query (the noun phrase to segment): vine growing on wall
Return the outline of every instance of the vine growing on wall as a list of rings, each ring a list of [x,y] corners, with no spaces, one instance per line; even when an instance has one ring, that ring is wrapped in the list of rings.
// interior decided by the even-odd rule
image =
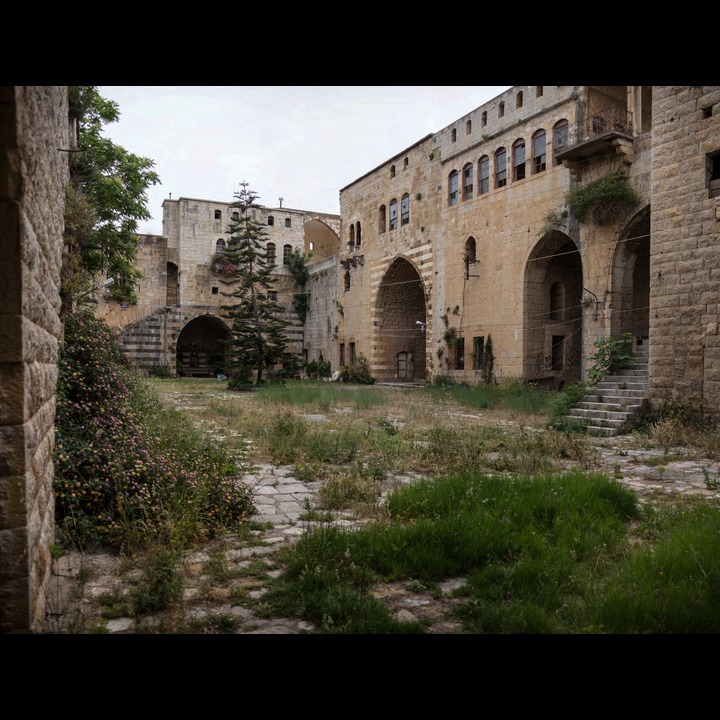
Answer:
[[[306,318],[309,306],[309,294],[306,290],[306,284],[309,277],[309,272],[306,264],[308,257],[300,249],[296,248],[289,255],[287,259],[287,266],[293,276],[295,292],[293,296],[293,308],[302,323],[305,323]]]
[[[582,222],[591,220],[600,225],[604,225],[619,217],[631,207],[640,203],[641,199],[632,188],[626,173],[619,169],[607,174],[584,186],[570,190],[566,196],[567,203],[577,219]]]

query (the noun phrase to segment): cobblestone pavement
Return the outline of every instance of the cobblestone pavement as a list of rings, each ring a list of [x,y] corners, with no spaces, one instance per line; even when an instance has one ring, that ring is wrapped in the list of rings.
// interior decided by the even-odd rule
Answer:
[[[252,519],[270,526],[259,534],[263,543],[247,547],[247,543],[227,538],[224,551],[229,570],[238,570],[256,563],[267,563],[270,577],[279,572],[272,567],[272,555],[278,547],[299,537],[311,523],[299,519],[312,505],[320,483],[301,482],[293,476],[293,468],[258,465],[244,479],[253,489],[257,513]],[[656,493],[695,494],[709,499],[720,498],[720,493],[709,488],[720,476],[720,463],[701,459],[666,460],[659,466],[659,458],[667,456],[660,450],[640,450],[631,448],[629,438],[621,437],[597,440],[605,471],[638,492],[641,499]],[[48,602],[48,633],[88,632],[94,620],[87,615],[96,604],[91,599],[121,591],[129,586],[135,571],[123,573],[122,560],[107,554],[66,555],[55,562],[51,595]],[[266,619],[259,617],[249,608],[231,602],[230,591],[224,587],[209,587],[206,569],[212,558],[210,552],[196,552],[185,560],[186,581],[184,626],[211,627],[213,616],[233,619],[232,634],[314,634],[319,630],[307,622],[285,618]],[[428,621],[429,633],[444,634],[461,633],[459,626],[444,619],[444,612],[453,602],[449,593],[463,581],[457,578],[448,580],[441,588],[445,595],[438,600],[414,593],[410,585],[394,584],[377,589],[376,595],[393,608],[399,618]],[[120,617],[106,621],[106,632],[113,634],[161,633],[161,619]],[[244,590],[253,601],[261,598],[266,589],[256,580],[249,580]],[[344,527],[356,527],[360,521],[337,513],[332,523]],[[91,578],[83,583],[83,598],[75,598],[81,574]],[[394,478],[394,486],[412,482],[414,478],[408,475]]]

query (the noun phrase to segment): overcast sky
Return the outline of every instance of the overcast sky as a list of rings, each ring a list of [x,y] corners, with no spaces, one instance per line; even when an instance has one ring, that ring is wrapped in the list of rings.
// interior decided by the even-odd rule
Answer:
[[[440,130],[512,86],[98,86],[101,97],[117,102],[121,119],[107,126],[104,134],[131,153],[153,160],[161,182],[147,191],[151,221],[139,223],[139,233],[162,234],[162,201],[170,196],[232,202],[241,182],[247,182],[261,206],[278,207],[281,196],[283,207],[339,214],[339,190],[427,135]]]

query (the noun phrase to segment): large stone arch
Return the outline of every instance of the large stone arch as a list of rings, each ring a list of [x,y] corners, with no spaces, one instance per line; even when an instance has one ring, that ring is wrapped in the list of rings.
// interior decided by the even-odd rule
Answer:
[[[222,342],[230,337],[230,330],[222,319],[212,315],[202,315],[189,320],[179,333],[176,346],[177,375],[182,376],[211,377],[226,371],[226,347]]]
[[[583,277],[582,262],[578,247],[570,237],[555,229],[541,238],[530,253],[526,264],[524,276],[523,351],[523,374],[525,379],[538,381],[560,387],[576,382],[581,379],[582,331],[582,305]]]
[[[322,220],[318,219],[314,219],[304,222],[304,250],[306,255],[312,254],[312,262],[324,259],[338,253],[340,248],[340,239],[338,234],[335,230]]]
[[[630,221],[618,238],[613,257],[611,284],[611,292],[609,300],[610,318],[610,335],[616,336],[626,332],[631,333],[637,344],[649,336],[650,263],[650,206],[648,205],[637,213]]]
[[[387,381],[410,382],[424,380],[426,373],[426,339],[425,335],[426,313],[425,289],[421,276],[413,264],[404,257],[397,257],[391,262],[378,287],[374,317],[374,351],[375,365],[372,370],[377,380]]]

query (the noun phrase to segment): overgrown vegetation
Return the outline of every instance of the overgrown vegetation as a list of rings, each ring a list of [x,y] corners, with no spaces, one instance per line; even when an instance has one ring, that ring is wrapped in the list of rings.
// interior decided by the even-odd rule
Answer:
[[[611,172],[584,186],[570,190],[566,196],[566,201],[577,219],[582,222],[592,220],[599,225],[606,225],[625,213],[629,209],[641,202],[639,195],[632,189],[627,174],[620,169]]]
[[[183,415],[163,407],[149,383],[130,369],[105,323],[86,312],[71,314],[65,320],[65,336],[60,353],[57,395],[54,491],[59,542],[73,549],[99,544],[128,552],[151,545],[153,541],[191,543],[239,526],[253,511],[252,497],[240,480],[242,470],[237,457],[194,428]]]
[[[306,290],[309,273],[306,262],[308,258],[302,250],[295,248],[288,256],[286,260],[286,265],[290,271],[293,277],[294,292],[293,297],[293,308],[302,323],[304,324],[309,306],[309,294]]]

